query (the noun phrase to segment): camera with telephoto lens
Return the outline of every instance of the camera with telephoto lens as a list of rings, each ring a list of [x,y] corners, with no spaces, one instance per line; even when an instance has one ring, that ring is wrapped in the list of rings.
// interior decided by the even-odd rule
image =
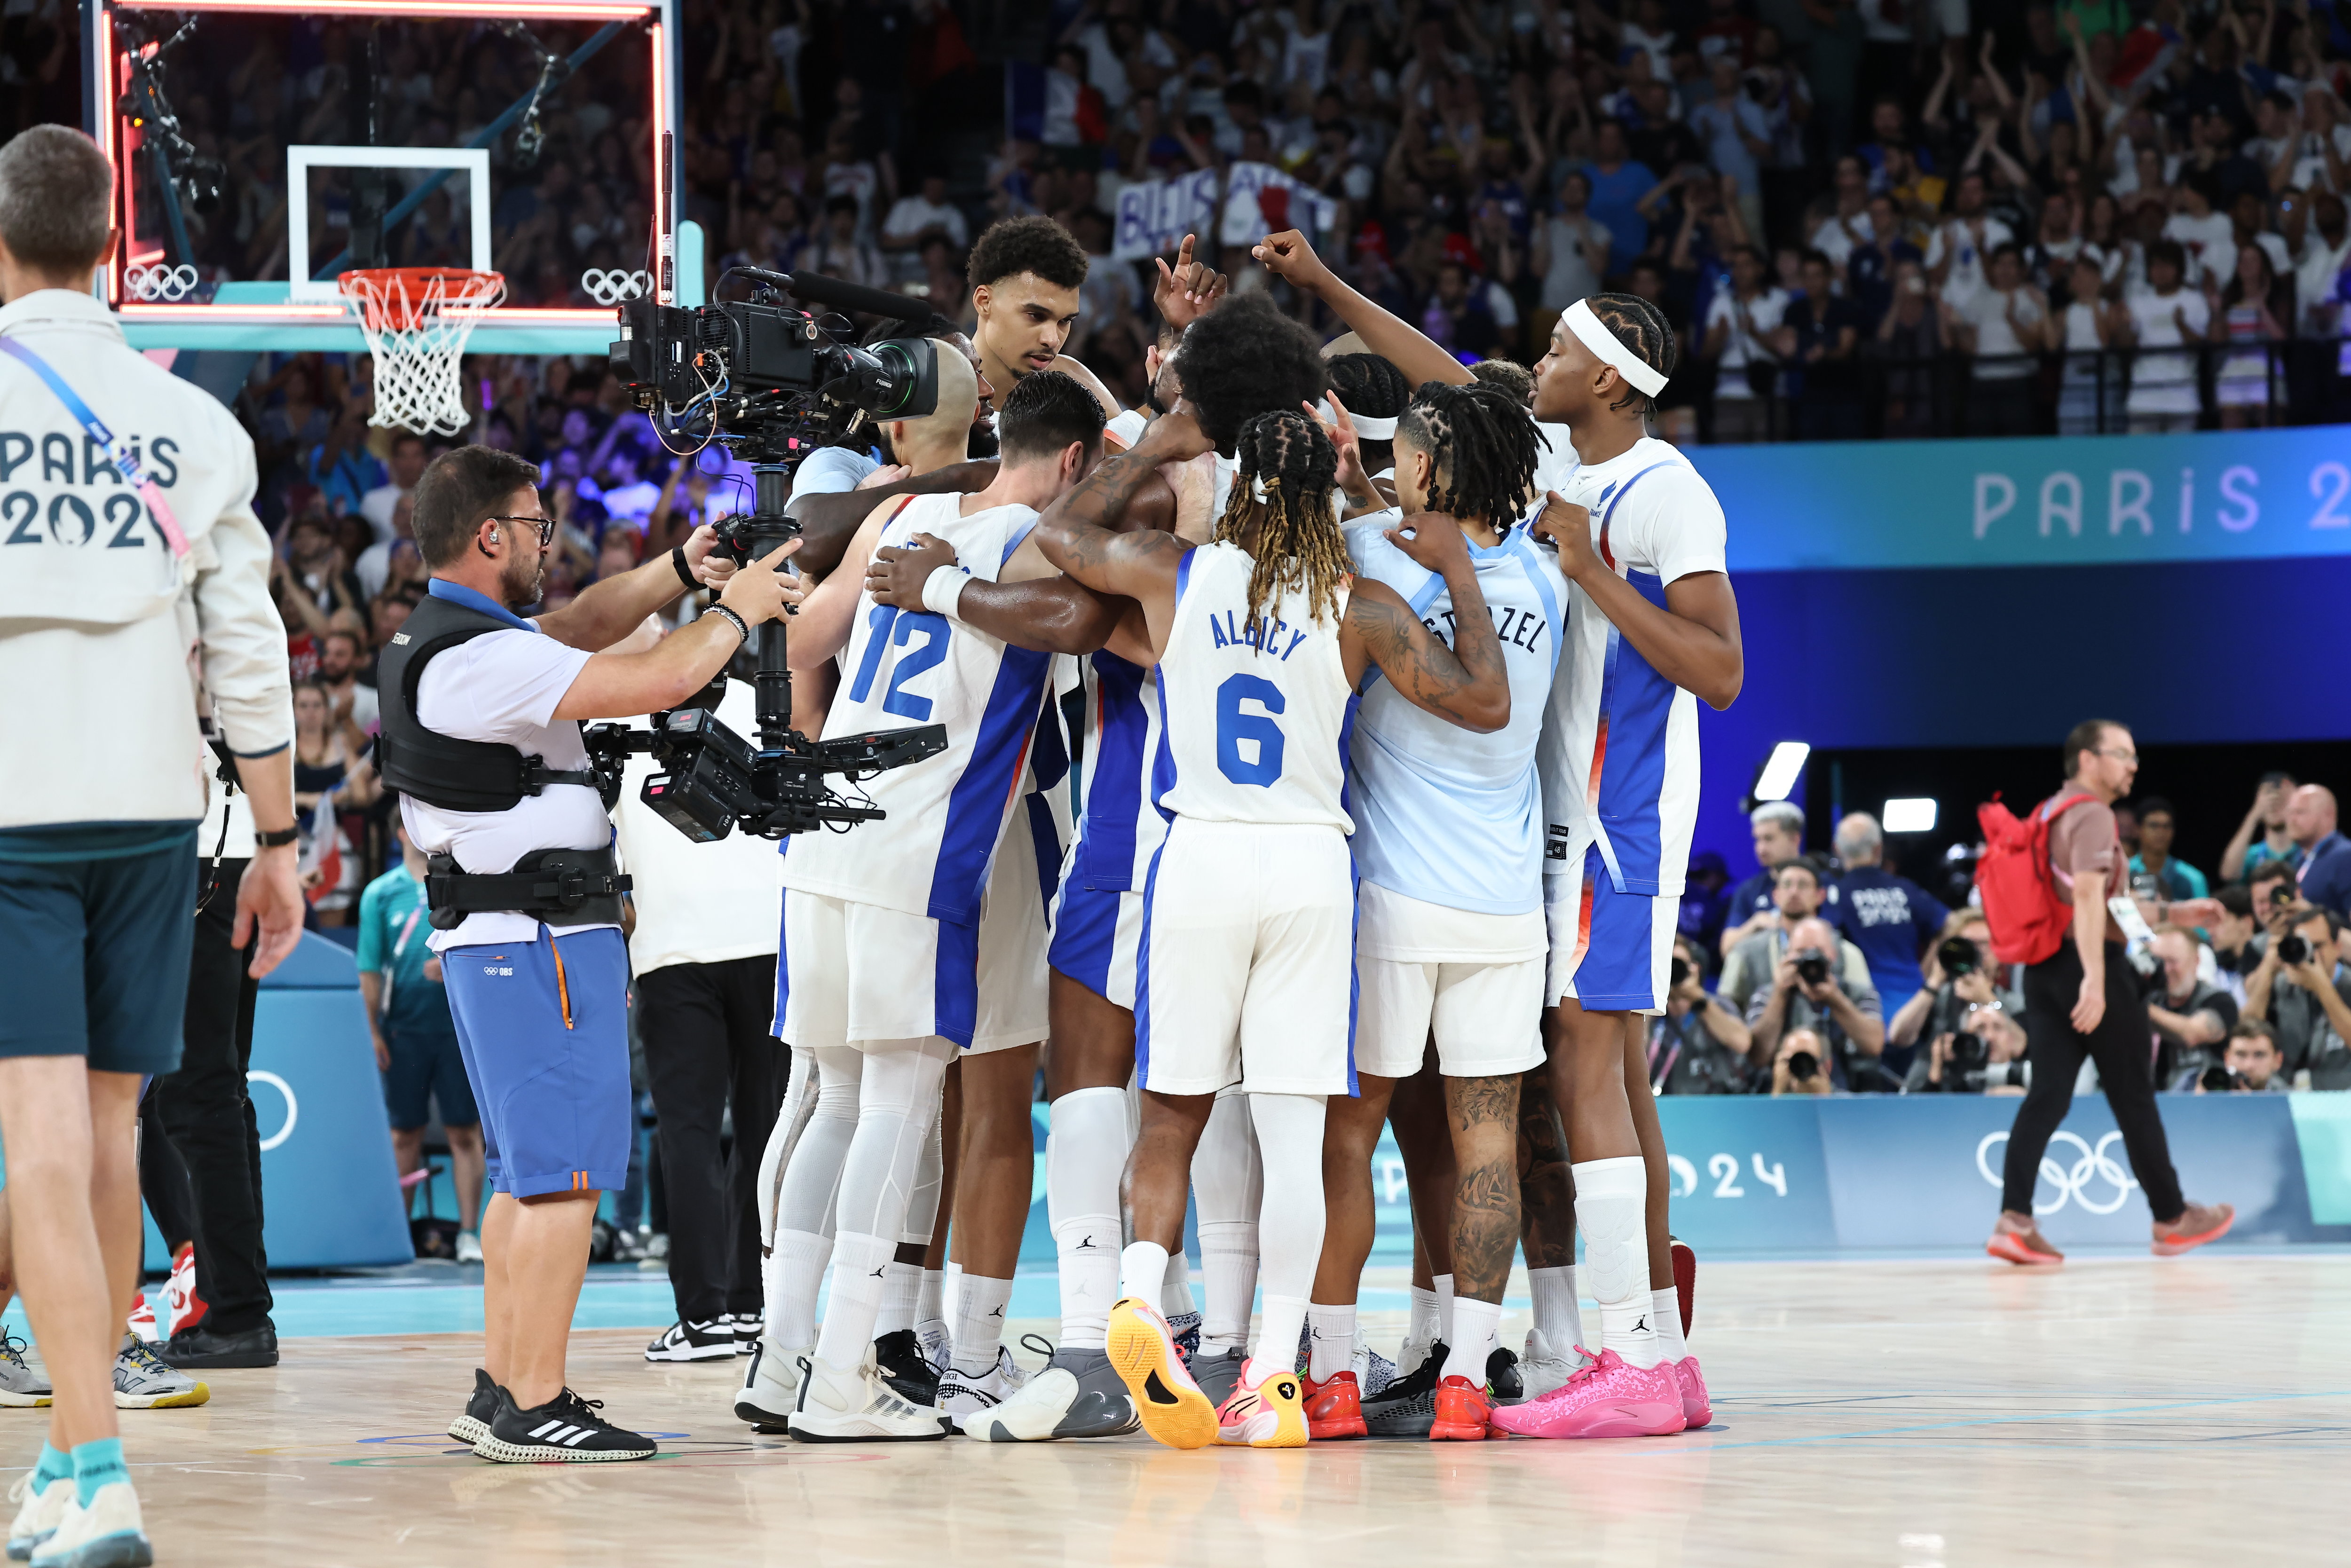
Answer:
[[[1670,988],[1677,989],[1687,982],[1691,972],[1687,961],[1677,954],[1670,961]]]
[[[1794,967],[1799,977],[1807,987],[1818,987],[1827,983],[1831,976],[1831,962],[1827,954],[1817,948],[1805,948],[1794,954]]]
[[[1990,1042],[1973,1032],[1956,1033],[1947,1050],[1943,1070],[1943,1082],[1948,1090],[1980,1093],[1991,1087],[2027,1086],[2030,1081],[2030,1063],[2020,1061],[1991,1063]]]
[[[2215,1064],[2205,1068],[2199,1078],[2199,1086],[2207,1092],[2231,1092],[2240,1085],[2238,1075],[2224,1065]]]
[[[2289,967],[2298,967],[2308,962],[2313,952],[2307,940],[2297,933],[2288,932],[2278,938],[2276,946],[2281,965]]]
[[[1936,959],[1946,977],[1953,980],[1979,972],[1981,967],[1980,950],[1972,940],[1964,936],[1953,936],[1943,939],[1936,948]]]
[[[1820,1060],[1813,1052],[1799,1051],[1790,1053],[1786,1064],[1791,1080],[1796,1082],[1809,1082],[1818,1076],[1820,1069]]]

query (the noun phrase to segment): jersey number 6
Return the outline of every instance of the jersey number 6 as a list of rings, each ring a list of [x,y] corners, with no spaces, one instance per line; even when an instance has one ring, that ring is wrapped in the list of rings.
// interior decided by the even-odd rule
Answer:
[[[1218,768],[1225,777],[1236,784],[1269,787],[1281,775],[1285,737],[1272,717],[1285,711],[1285,698],[1276,685],[1259,676],[1236,674],[1218,686],[1217,750]],[[1244,700],[1255,701],[1265,710],[1262,714],[1244,713],[1240,706]],[[1243,755],[1242,743],[1254,743],[1254,761]]]
[[[946,618],[933,612],[901,612],[893,607],[875,605],[869,613],[869,639],[849,694],[852,702],[865,702],[871,691],[884,647],[893,642],[904,648],[917,631],[923,634],[924,643],[896,662],[882,706],[885,712],[923,724],[931,718],[932,699],[901,689],[909,679],[944,663],[950,633]]]

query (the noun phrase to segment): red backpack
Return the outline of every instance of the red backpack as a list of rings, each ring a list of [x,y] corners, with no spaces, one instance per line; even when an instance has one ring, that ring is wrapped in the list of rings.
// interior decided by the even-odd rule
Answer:
[[[2084,794],[2053,797],[2020,821],[1996,796],[1979,807],[1978,817],[1986,844],[1977,868],[1976,883],[1997,959],[2003,964],[2038,964],[2053,956],[2062,945],[2074,916],[2073,902],[2057,891],[2052,869],[2050,828],[2056,816],[2093,797]]]

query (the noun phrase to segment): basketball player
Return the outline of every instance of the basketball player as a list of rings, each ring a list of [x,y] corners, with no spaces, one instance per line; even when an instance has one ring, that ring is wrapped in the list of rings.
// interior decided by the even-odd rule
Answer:
[[[1045,556],[1091,588],[1135,599],[1158,672],[1165,729],[1154,771],[1159,809],[1171,821],[1146,878],[1135,1010],[1144,1115],[1127,1185],[1134,1238],[1122,1255],[1123,1296],[1110,1312],[1108,1350],[1153,1437],[1168,1446],[1296,1447],[1308,1439],[1293,1358],[1322,1230],[1321,1162],[1325,1098],[1353,1090],[1349,1040],[1353,896],[1342,751],[1355,688],[1374,664],[1409,697],[1469,728],[1494,730],[1509,721],[1508,672],[1458,528],[1423,517],[1390,531],[1390,542],[1442,577],[1464,622],[1458,654],[1421,624],[1393,589],[1350,578],[1332,501],[1337,455],[1319,427],[1300,412],[1270,411],[1233,430],[1202,425],[1188,398],[1040,523]],[[1212,1406],[1181,1361],[1166,1322],[1152,1302],[1181,1229],[1187,1165],[1217,1090],[1240,1081],[1266,1165],[1261,1214],[1266,1292],[1259,1346],[1221,1406]],[[1189,458],[1221,439],[1236,449],[1232,497],[1210,546],[1102,528],[1155,463]],[[1208,390],[1186,367],[1186,389]]]
[[[1117,402],[1085,366],[1061,353],[1081,308],[1081,293],[1090,267],[1087,256],[1067,229],[1043,214],[1002,219],[983,232],[970,251],[967,269],[977,322],[972,334],[982,373],[1002,398],[1025,377],[1050,370],[1073,376],[1093,393],[1108,418],[1121,412]]]
[[[1727,708],[1744,677],[1738,614],[1727,573],[1723,513],[1708,486],[1670,445],[1646,434],[1646,420],[1675,364],[1675,338],[1660,312],[1635,296],[1603,294],[1569,308],[1538,371],[1535,417],[1567,423],[1581,465],[1563,490],[1552,490],[1534,532],[1556,542],[1560,570],[1571,583],[1567,653],[1546,716],[1542,756],[1552,957],[1546,1030],[1555,1094],[1565,1113],[1579,1225],[1585,1241],[1584,1280],[1600,1309],[1602,1347],[1596,1362],[1544,1397],[1495,1412],[1496,1426],[1524,1436],[1600,1437],[1667,1434],[1710,1419],[1703,1377],[1685,1348],[1668,1259],[1656,1257],[1665,1198],[1650,1179],[1663,1144],[1647,1150],[1632,1103],[1655,1114],[1641,1062],[1645,1018],[1661,1012],[1698,797],[1697,699]]]
[[[1357,946],[1359,1096],[1331,1103],[1323,1164],[1331,1218],[1308,1317],[1312,1337],[1306,1396],[1311,1434],[1319,1438],[1369,1434],[1352,1360],[1357,1286],[1374,1239],[1371,1158],[1396,1081],[1417,1072],[1433,1033],[1457,1176],[1444,1224],[1454,1291],[1447,1357],[1435,1378],[1428,1438],[1483,1440],[1490,1410],[1487,1373],[1520,1226],[1518,1178],[1520,1076],[1543,1061],[1540,1031],[1546,944],[1541,904],[1541,813],[1534,756],[1561,643],[1566,588],[1553,558],[1516,530],[1530,497],[1539,438],[1521,410],[1499,387],[1428,382],[1415,394],[1395,432],[1395,486],[1404,512],[1445,514],[1457,521],[1510,675],[1510,723],[1495,733],[1468,737],[1380,681],[1365,692],[1352,736],[1348,772],[1360,892]],[[1380,581],[1398,593],[1432,633],[1450,643],[1463,623],[1442,578],[1389,544],[1381,521],[1346,529],[1359,582]],[[1344,423],[1340,469],[1364,483]]]
[[[885,1274],[903,1231],[922,1145],[930,1134],[946,1061],[973,1041],[977,1010],[977,923],[990,862],[1015,801],[1047,685],[1049,660],[931,613],[873,604],[862,585],[872,551],[919,529],[950,541],[980,576],[1043,576],[1050,570],[1028,544],[1038,507],[1065,493],[1099,458],[1102,413],[1090,395],[1066,376],[1032,376],[1008,397],[999,423],[1003,456],[997,481],[978,495],[892,500],[876,508],[838,571],[811,594],[791,645],[793,666],[806,669],[845,651],[846,683],[828,718],[827,735],[939,722],[949,730],[947,753],[877,779],[867,788],[889,816],[852,834],[806,834],[785,853],[778,1035],[816,1051],[823,1085],[854,1085],[858,1119],[838,1181],[831,1306],[804,1371],[788,1428],[805,1440],[920,1440],[945,1435],[936,1409],[905,1401],[883,1380],[870,1345]],[[821,1254],[815,1237],[782,1233],[783,1287],[799,1322],[812,1319]],[[786,1171],[784,1204],[796,1208],[803,1180],[826,1181],[805,1135]]]

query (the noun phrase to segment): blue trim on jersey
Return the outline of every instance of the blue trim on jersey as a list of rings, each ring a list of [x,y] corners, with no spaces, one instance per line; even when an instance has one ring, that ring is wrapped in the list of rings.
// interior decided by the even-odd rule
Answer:
[[[1070,773],[1070,758],[1061,726],[1058,705],[1049,700],[1040,708],[1030,753],[1030,772],[1040,787],[1050,789],[1063,781]]]
[[[1156,669],[1156,687],[1161,720],[1159,743],[1153,760],[1150,800],[1165,821],[1172,823],[1176,814],[1163,803],[1165,796],[1177,783],[1177,768],[1173,756],[1168,720],[1168,668],[1164,662]],[[1182,586],[1182,570],[1179,566],[1179,597]]]
[[[926,914],[936,920],[976,925],[988,865],[1022,777],[1021,771],[1050,671],[1051,654],[1007,646],[973,739],[970,760],[950,794]]]
[[[1144,741],[1149,727],[1140,695],[1146,674],[1141,667],[1105,651],[1091,655],[1096,680],[1095,758],[1092,780],[1084,802],[1073,881],[1090,890],[1131,891],[1145,767]]]
[[[1153,855],[1143,892],[1143,915],[1138,944],[1134,1016],[1134,1041],[1137,1084],[1146,1090],[1149,1086],[1150,1037],[1150,966],[1156,877],[1165,848],[1165,840]]]
[[[1424,584],[1405,603],[1416,619],[1423,618],[1435,599],[1445,591],[1445,583],[1440,574],[1431,571]],[[1384,673],[1375,661],[1366,660],[1367,666],[1358,695],[1369,692]]]
[[[775,1003],[769,1035],[779,1040],[783,1030],[790,986],[789,957],[789,944],[785,939],[783,908],[792,895],[789,890],[784,890],[778,903],[778,939],[777,949]]]
[[[1514,552],[1543,606],[1547,621],[1552,632],[1552,655],[1555,668],[1563,645],[1564,625],[1559,601],[1542,569],[1543,564],[1523,529],[1514,529],[1510,537],[1515,547]]]
[[[1677,465],[1678,459],[1662,459],[1638,471],[1618,487],[1612,486],[1614,490],[1614,499],[1608,499],[1608,491],[1604,490],[1602,497],[1607,503],[1602,517],[1602,528],[1604,535],[1616,507],[1640,479],[1657,469]]]
[[[1058,883],[1062,852],[1058,835],[1058,823],[1046,795],[1040,791],[1029,793],[1023,799],[1029,823],[1033,852],[1037,863],[1040,902],[1050,915],[1054,890]]]
[[[1360,1018],[1360,967],[1352,961],[1348,967],[1350,988],[1346,1054],[1348,1096],[1360,1099],[1360,1081],[1356,1060],[1356,1041]],[[1352,916],[1349,950],[1353,954],[1360,949],[1361,892],[1362,877],[1350,858]],[[1352,704],[1348,723],[1352,727]]]
[[[1109,971],[1114,950],[1122,893],[1083,889],[1073,881],[1061,889],[1048,953],[1048,967],[1108,999]],[[1139,1012],[1136,1023],[1138,1038],[1144,1027]]]
[[[1665,782],[1667,730],[1679,689],[1611,629],[1608,678],[1603,695],[1610,747],[1594,809],[1614,852],[1615,891],[1630,895],[1651,896],[1657,894],[1662,856],[1661,798]],[[1630,571],[1625,580],[1651,603],[1665,608],[1665,586],[1659,576]]]
[[[977,926],[942,920],[936,923],[937,937],[935,948],[933,1020],[935,1032],[968,1050],[976,1029],[977,1000]]]
[[[1033,531],[1040,518],[1033,516],[1028,522],[1019,527],[1008,538],[998,568],[1000,571]]]

